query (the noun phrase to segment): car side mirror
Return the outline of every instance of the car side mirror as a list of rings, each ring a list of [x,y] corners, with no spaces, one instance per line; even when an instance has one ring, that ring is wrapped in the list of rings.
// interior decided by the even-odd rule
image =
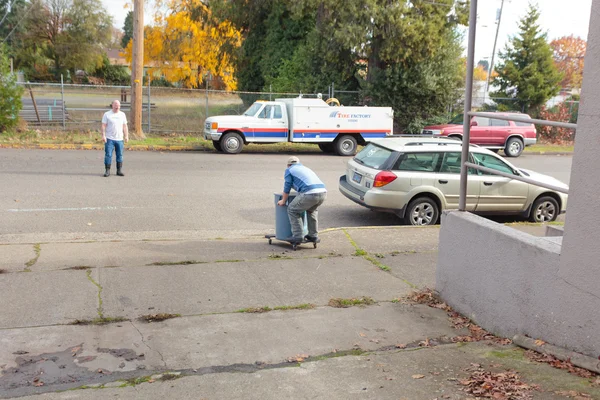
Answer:
[[[478,125],[477,121],[473,120],[473,122],[472,120],[470,124],[471,128],[473,126],[478,126]]]

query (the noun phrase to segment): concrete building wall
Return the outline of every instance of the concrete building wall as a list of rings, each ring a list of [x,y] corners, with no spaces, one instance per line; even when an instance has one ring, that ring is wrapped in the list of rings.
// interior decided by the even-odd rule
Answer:
[[[595,357],[600,353],[600,298],[573,285],[562,277],[561,264],[561,238],[551,238],[535,237],[469,213],[456,211],[448,211],[443,214],[440,236],[438,268],[436,274],[436,289],[447,303],[457,311],[470,318],[485,329],[495,334],[510,338],[516,334],[522,334]]]
[[[568,283],[600,299],[600,101],[600,1],[593,1],[589,29],[587,50],[585,59],[584,76],[578,119],[578,126],[570,182],[568,212],[564,232],[564,239],[559,274]],[[597,338],[600,342],[600,331]],[[597,316],[600,317],[600,309]]]
[[[510,337],[516,334],[522,334],[597,358],[600,354],[600,129],[600,0],[593,0],[575,146],[570,180],[569,201],[563,237],[537,238],[465,212],[448,212],[443,215],[440,236],[439,256],[436,280],[436,288],[448,304],[495,334]]]

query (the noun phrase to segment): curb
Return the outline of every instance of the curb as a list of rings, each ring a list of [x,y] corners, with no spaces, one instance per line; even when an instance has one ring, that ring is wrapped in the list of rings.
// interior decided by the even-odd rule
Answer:
[[[63,150],[104,150],[104,144],[0,144],[0,148],[27,149]],[[211,151],[204,147],[198,146],[163,145],[126,145],[124,150],[135,151],[186,151],[209,152]]]

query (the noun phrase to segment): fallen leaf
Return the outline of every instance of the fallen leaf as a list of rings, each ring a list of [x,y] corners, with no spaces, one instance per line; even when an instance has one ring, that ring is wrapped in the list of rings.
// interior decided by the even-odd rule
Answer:
[[[547,343],[543,341],[538,339],[539,340],[535,340],[535,345],[538,346],[542,346]]]
[[[398,344],[394,347],[401,349],[404,349],[408,346],[405,344]]]
[[[366,337],[366,334],[362,333],[359,333],[359,336],[364,337]]]
[[[90,222],[87,223],[88,226],[92,226],[92,223]]]
[[[156,381],[154,379],[150,379],[149,381],[148,379],[148,383],[153,383]]]
[[[419,374],[415,374],[417,375],[412,375],[412,378],[415,379],[421,379],[425,377],[426,376]]]

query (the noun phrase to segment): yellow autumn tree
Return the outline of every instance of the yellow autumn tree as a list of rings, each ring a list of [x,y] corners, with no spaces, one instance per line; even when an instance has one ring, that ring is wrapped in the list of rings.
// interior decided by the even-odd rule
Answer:
[[[241,46],[241,33],[228,21],[216,21],[206,3],[200,0],[168,0],[165,5],[168,10],[166,14],[156,14],[154,26],[146,26],[144,32],[144,64],[148,69],[149,74],[161,73],[169,82],[180,82],[187,87],[198,87],[210,76],[221,81],[226,89],[233,90],[237,88],[231,54],[231,50]],[[130,63],[132,51],[131,41],[125,50],[126,58]]]

